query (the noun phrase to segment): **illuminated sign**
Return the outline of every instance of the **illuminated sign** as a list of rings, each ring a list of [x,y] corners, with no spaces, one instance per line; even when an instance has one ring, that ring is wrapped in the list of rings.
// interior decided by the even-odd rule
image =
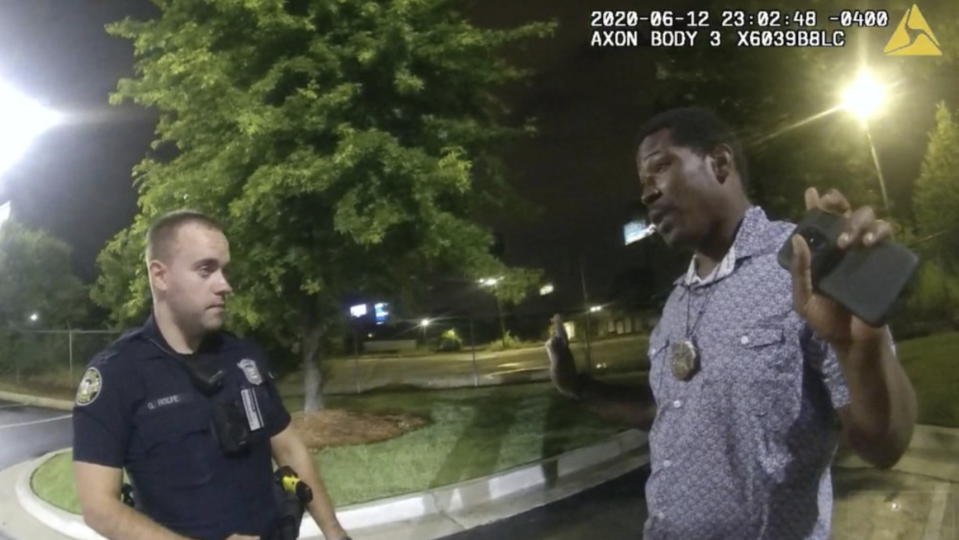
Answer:
[[[655,225],[647,225],[644,220],[635,220],[624,225],[623,229],[625,245],[640,241],[652,235],[656,230]]]
[[[388,303],[376,303],[374,306],[375,319],[377,324],[382,324],[387,321],[389,316],[388,307]]]

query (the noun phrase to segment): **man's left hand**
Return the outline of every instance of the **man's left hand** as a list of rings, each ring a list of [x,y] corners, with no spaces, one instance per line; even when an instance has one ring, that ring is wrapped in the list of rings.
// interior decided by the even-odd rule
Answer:
[[[810,265],[811,255],[805,239],[795,234],[792,238],[794,255],[792,272],[794,308],[807,322],[815,333],[834,346],[842,348],[854,343],[881,339],[884,330],[872,327],[852,314],[837,302],[815,292],[812,286]],[[815,188],[810,188],[804,193],[807,211],[816,208],[845,217],[848,221],[843,233],[839,238],[838,245],[842,250],[855,246],[870,246],[893,238],[893,230],[887,222],[877,219],[871,207],[862,207],[854,212],[844,196],[836,190],[831,190],[821,197]]]

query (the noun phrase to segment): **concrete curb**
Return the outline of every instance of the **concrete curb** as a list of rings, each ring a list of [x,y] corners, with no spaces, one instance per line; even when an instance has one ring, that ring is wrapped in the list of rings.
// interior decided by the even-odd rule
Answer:
[[[31,395],[0,391],[0,400],[4,400],[29,405],[49,408],[59,410],[72,411],[74,406],[74,401],[62,400]]]
[[[419,493],[395,497],[344,507],[337,510],[339,520],[347,530],[358,531],[431,518],[439,518],[453,522],[461,530],[513,515],[576,493],[591,486],[590,482],[574,482],[575,478],[598,469],[612,468],[617,476],[648,463],[648,453],[640,453],[647,445],[647,434],[630,429],[599,443],[482,478]],[[19,476],[15,487],[17,499],[22,508],[33,517],[59,533],[78,540],[106,540],[84,524],[81,517],[55,507],[37,497],[30,484],[35,470],[52,457],[71,450],[54,451],[32,461]],[[462,518],[493,503],[502,502],[528,493],[543,493],[547,495],[523,501],[482,520]],[[308,513],[303,520],[300,535],[303,539],[322,538],[321,530]],[[625,468],[620,462],[629,462]],[[557,493],[549,497],[550,491]]]
[[[912,439],[910,443],[910,448],[913,449],[959,454],[959,429],[940,427],[941,426],[916,425],[914,430]]]
[[[33,461],[31,466],[25,468],[18,477],[15,489],[17,500],[25,511],[42,523],[60,533],[78,540],[107,540],[88,527],[79,516],[66,512],[42,500],[34,494],[31,485],[31,480],[34,473],[45,461],[64,451],[52,452]]]

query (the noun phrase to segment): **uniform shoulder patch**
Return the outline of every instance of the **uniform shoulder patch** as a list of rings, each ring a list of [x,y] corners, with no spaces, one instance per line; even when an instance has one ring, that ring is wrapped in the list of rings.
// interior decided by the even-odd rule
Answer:
[[[89,367],[83,375],[77,391],[75,403],[79,406],[85,406],[93,403],[100,393],[103,383],[101,374],[98,368],[94,367]]]

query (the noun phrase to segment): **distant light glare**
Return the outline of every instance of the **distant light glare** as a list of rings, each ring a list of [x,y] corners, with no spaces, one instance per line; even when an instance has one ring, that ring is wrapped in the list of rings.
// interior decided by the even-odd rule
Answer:
[[[424,319],[421,321],[421,325],[424,327],[425,327],[429,326],[431,322],[430,319]]]
[[[885,87],[877,82],[868,72],[862,71],[858,77],[845,91],[843,101],[843,107],[850,111],[863,121],[874,115],[881,107],[885,100]]]
[[[4,173],[24,155],[33,141],[46,131],[56,125],[60,120],[60,115],[42,106],[37,102],[25,96],[0,82],[0,130],[0,176]]]
[[[11,218],[12,210],[12,201],[7,201],[9,202],[0,205],[0,227],[2,227],[6,221],[7,221]]]

